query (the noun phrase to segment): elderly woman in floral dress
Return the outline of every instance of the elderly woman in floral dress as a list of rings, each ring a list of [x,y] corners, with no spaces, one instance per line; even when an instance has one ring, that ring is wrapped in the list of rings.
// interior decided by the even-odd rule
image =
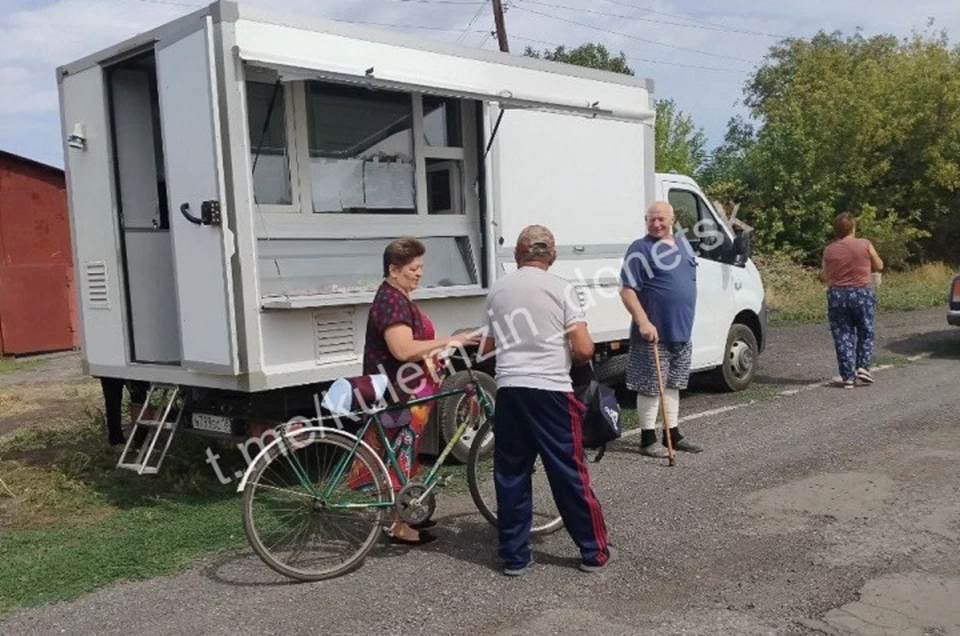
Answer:
[[[384,374],[402,400],[435,394],[440,390],[436,378],[437,354],[450,347],[477,344],[477,338],[462,336],[437,338],[432,321],[411,300],[410,295],[418,286],[423,273],[424,244],[417,239],[408,237],[392,241],[385,250],[383,257],[384,280],[378,289],[368,314],[364,353],[363,373],[367,375]],[[422,432],[428,420],[434,401],[409,407],[409,420],[405,417],[397,418],[403,425],[386,430],[387,436],[396,453],[399,465],[407,480],[415,479],[419,469],[417,460]],[[397,519],[391,529],[391,542],[400,544],[423,545],[437,538],[423,529],[434,525],[431,520],[415,528]],[[350,485],[357,488],[370,480],[370,475],[358,460],[353,465],[350,476]],[[364,439],[375,451],[383,452],[376,431],[370,429]],[[393,488],[400,489],[400,479],[390,469]]]

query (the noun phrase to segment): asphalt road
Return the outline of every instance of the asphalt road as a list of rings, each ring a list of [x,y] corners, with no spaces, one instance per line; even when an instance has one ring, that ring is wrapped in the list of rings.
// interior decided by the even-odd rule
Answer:
[[[877,372],[877,385],[846,391],[822,384],[835,373],[831,342],[825,326],[780,327],[773,332],[757,386],[744,394],[726,397],[697,390],[682,400],[683,431],[708,449],[701,456],[680,455],[674,467],[636,455],[636,436],[623,439],[591,471],[618,557],[603,571],[591,575],[578,572],[575,549],[563,531],[535,543],[535,568],[518,580],[499,574],[494,532],[462,497],[439,497],[440,541],[421,549],[376,548],[358,571],[334,581],[293,585],[274,575],[249,552],[222,558],[178,575],[112,587],[76,601],[20,612],[0,627],[2,634],[500,634],[511,635],[582,634],[784,634],[937,635],[960,634],[960,382],[960,329],[947,327],[941,310],[881,317],[878,361],[894,365]]]

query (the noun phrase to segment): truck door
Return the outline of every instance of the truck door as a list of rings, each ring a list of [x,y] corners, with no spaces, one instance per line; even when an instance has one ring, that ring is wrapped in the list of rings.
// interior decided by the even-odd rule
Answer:
[[[668,200],[675,210],[676,219],[697,254],[697,304],[692,337],[694,346],[692,366],[695,370],[720,365],[724,352],[729,328],[735,313],[735,297],[730,265],[720,262],[725,229],[715,216],[700,193],[681,183],[664,182],[664,187],[667,191]]]
[[[223,197],[225,191],[215,64],[212,21],[208,16],[202,28],[187,35],[160,41],[156,47],[157,75],[166,181],[174,261],[176,296],[180,325],[183,366],[199,371],[222,374],[236,374],[238,370],[237,336],[229,260],[234,253],[233,236],[227,225],[228,216]]]

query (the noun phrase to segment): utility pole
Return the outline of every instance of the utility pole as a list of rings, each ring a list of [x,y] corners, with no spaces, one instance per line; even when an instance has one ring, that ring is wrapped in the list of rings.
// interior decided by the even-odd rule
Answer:
[[[505,27],[503,6],[502,5],[501,0],[491,0],[493,7],[495,21],[495,25],[500,51],[509,53],[509,49]]]

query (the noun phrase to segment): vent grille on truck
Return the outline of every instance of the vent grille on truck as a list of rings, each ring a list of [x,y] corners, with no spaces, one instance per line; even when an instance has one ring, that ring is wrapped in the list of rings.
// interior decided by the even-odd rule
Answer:
[[[99,261],[85,263],[84,273],[87,305],[91,308],[110,309],[108,292],[109,290],[106,266],[104,262]]]
[[[352,359],[356,358],[355,332],[353,318],[353,312],[349,310],[314,310],[313,319],[315,339],[315,355],[318,363],[324,363],[337,360]]]

